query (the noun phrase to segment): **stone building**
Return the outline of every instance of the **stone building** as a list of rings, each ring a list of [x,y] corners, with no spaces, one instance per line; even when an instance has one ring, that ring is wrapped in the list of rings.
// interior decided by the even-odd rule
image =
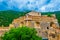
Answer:
[[[9,27],[0,27],[0,36],[2,36],[5,32],[9,30]]]
[[[10,24],[10,26],[9,26],[10,28],[15,27],[16,28],[16,27],[19,27],[19,26],[22,27],[23,25],[28,27],[36,28],[36,29],[38,33],[36,34],[44,38],[48,38],[49,40],[53,40],[54,38],[49,35],[52,35],[51,33],[56,31],[56,28],[59,27],[55,14],[52,14],[52,17],[48,17],[47,15],[41,15],[41,13],[35,12],[33,11],[33,12],[30,12],[26,14],[25,16],[19,17],[20,18],[14,19],[14,21],[12,22],[12,24]],[[57,40],[58,37],[56,36],[56,40]],[[55,36],[54,33],[53,36]],[[58,35],[60,35],[59,33]],[[60,38],[60,36],[59,37]],[[55,30],[55,31],[54,30]],[[60,31],[59,31],[60,32]],[[58,33],[58,32],[57,32]],[[57,34],[56,34],[57,35]],[[50,37],[51,37],[51,38]],[[59,39],[60,40],[60,39]]]
[[[48,32],[48,39],[51,40],[60,40],[60,29],[59,28],[55,28],[54,30],[54,28],[50,28],[50,30]]]

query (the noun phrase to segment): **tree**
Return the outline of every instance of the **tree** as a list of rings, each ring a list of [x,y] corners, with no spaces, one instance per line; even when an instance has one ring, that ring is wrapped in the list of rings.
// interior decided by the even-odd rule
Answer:
[[[47,15],[48,17],[52,17],[52,16],[49,12]]]
[[[0,28],[3,24],[4,27],[8,27],[9,25],[10,24],[11,24],[13,20],[22,16],[26,15],[29,11],[23,12],[10,10],[6,10],[8,11],[0,11]]]
[[[7,32],[6,32],[2,38],[4,40],[42,40],[42,38],[37,36],[36,33],[37,33],[35,29],[34,28],[24,27],[19,27],[17,28],[13,28],[11,29]]]

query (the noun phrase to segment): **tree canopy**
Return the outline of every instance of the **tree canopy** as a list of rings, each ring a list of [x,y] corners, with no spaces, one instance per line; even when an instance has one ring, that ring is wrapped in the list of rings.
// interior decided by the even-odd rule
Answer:
[[[13,20],[20,17],[25,15],[25,14],[29,12],[21,12],[9,10],[7,11],[0,11],[0,28],[3,24],[3,26],[8,27],[9,25],[10,24],[11,24]]]
[[[52,16],[49,12],[47,15],[48,17],[52,17]]]
[[[36,34],[37,32],[34,28],[24,27],[20,27],[16,28],[13,28],[9,30],[9,31],[5,33],[2,39],[5,40],[42,40],[42,37],[38,37]]]

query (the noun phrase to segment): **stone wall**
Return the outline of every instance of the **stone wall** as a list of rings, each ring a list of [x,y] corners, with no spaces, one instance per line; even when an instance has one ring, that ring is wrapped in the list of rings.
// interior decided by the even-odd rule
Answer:
[[[9,27],[0,27],[0,36],[4,34],[5,32],[9,30]]]

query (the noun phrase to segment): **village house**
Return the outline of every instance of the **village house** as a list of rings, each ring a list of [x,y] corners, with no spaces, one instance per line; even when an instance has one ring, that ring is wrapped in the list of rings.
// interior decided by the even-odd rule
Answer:
[[[25,26],[35,28],[37,31],[38,32],[37,35],[42,37],[43,39],[54,40],[60,40],[60,32],[59,34],[60,31],[58,21],[56,18],[55,14],[52,14],[52,17],[48,17],[47,15],[41,15],[41,13],[32,11],[32,12],[27,13],[26,15],[13,20],[12,24],[10,24],[9,28],[16,27],[14,28],[21,26],[19,27]]]

